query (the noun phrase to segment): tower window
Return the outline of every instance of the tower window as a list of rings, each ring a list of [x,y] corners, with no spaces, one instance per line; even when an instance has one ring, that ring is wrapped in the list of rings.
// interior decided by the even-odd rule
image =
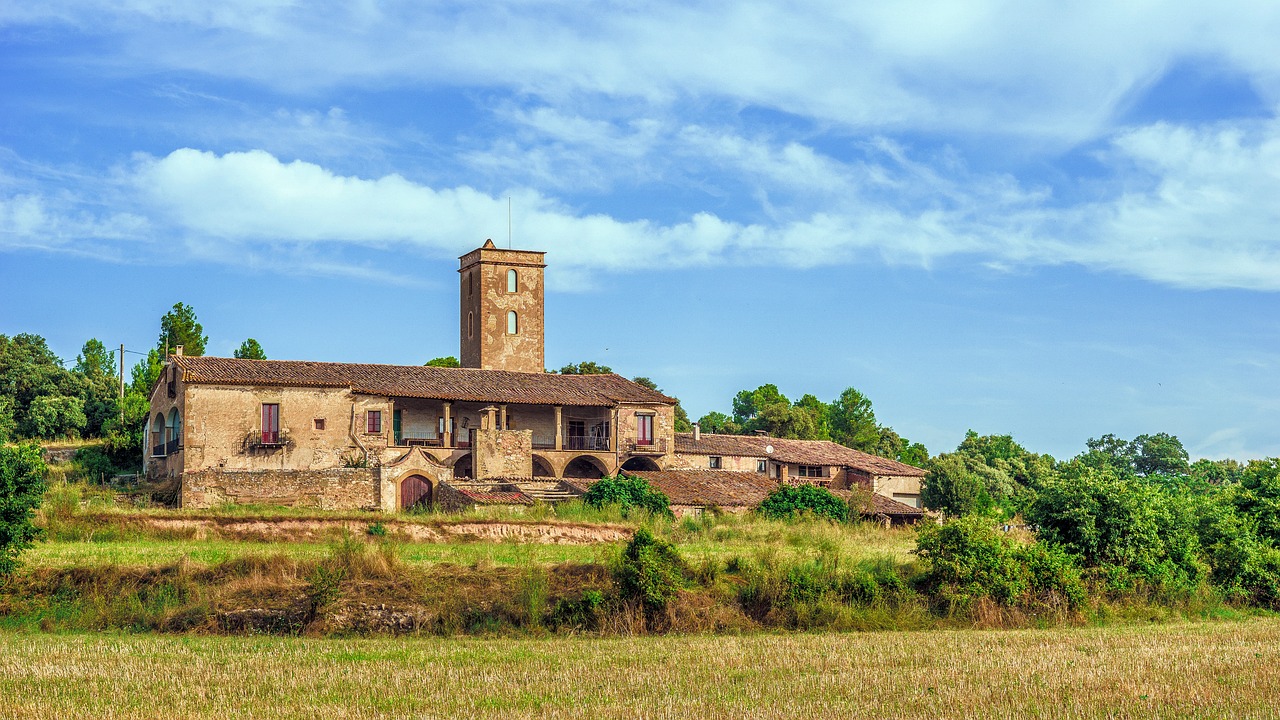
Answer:
[[[507,334],[514,335],[518,334],[518,322],[517,313],[514,311],[509,311],[507,317]]]
[[[507,293],[513,293],[517,292],[517,272],[514,268],[507,271]]]
[[[468,312],[467,328],[467,332],[468,338],[472,338],[474,335],[474,312]]]
[[[469,297],[473,294],[474,286],[474,272],[467,272],[467,291]]]

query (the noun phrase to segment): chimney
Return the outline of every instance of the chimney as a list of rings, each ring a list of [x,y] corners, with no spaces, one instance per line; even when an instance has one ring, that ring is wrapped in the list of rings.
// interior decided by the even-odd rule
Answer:
[[[183,356],[184,346],[182,345],[175,345],[173,354],[176,356]]]
[[[695,422],[692,427],[693,427],[693,440],[695,443],[700,441],[701,434],[700,425],[699,423]]]

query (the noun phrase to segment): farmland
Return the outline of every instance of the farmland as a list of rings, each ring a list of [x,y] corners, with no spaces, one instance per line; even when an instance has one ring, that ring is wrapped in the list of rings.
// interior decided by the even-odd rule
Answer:
[[[28,718],[286,718],[457,717],[480,718],[563,717],[1099,717],[1276,717],[1280,686],[1280,622],[1268,619],[1236,622],[1003,631],[958,631],[636,637],[346,639],[85,634],[0,634],[0,716]]]

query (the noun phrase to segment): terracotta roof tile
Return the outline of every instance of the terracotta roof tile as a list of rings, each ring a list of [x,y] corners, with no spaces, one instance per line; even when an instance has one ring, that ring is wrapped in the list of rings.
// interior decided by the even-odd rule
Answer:
[[[485,491],[453,486],[454,490],[481,505],[534,505],[533,499],[520,492],[502,491]]]
[[[886,475],[924,477],[925,471],[898,461],[862,452],[828,441],[786,439],[763,436],[745,436],[702,433],[699,440],[695,443],[692,433],[677,433],[675,437],[676,452],[682,454],[742,456],[772,459],[782,463],[808,465],[846,466],[876,475]]]
[[[276,360],[251,360],[228,358],[179,356],[174,359],[182,369],[184,382],[198,384],[264,385],[316,387],[347,387],[364,394],[486,403],[517,403],[609,407],[621,402],[675,404],[674,399],[613,374],[601,375],[563,375],[547,373],[526,373],[478,369]]]
[[[906,518],[906,517],[921,518],[925,515],[925,511],[878,494],[864,494],[864,500],[861,507],[861,514],[865,516],[884,516]]]
[[[666,494],[673,505],[738,507],[758,505],[778,484],[777,480],[771,479],[762,474],[746,472],[709,470],[696,470],[640,471],[627,473],[646,479],[650,485]]]

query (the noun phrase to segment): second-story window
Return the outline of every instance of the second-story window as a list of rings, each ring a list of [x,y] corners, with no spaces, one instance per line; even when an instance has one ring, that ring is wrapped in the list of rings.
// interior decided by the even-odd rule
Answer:
[[[507,333],[510,335],[514,335],[518,334],[518,322],[517,313],[514,311],[509,311],[507,317]]]
[[[507,293],[517,293],[518,281],[517,272],[514,268],[507,271]]]
[[[261,405],[262,427],[262,440],[263,444],[278,444],[280,440],[280,434],[279,415],[280,407],[278,403],[265,403]]]
[[[642,445],[654,445],[653,426],[653,422],[654,416],[650,415],[637,415],[637,444]]]
[[[380,434],[382,431],[382,411],[369,411],[367,415],[367,432],[371,434]]]

